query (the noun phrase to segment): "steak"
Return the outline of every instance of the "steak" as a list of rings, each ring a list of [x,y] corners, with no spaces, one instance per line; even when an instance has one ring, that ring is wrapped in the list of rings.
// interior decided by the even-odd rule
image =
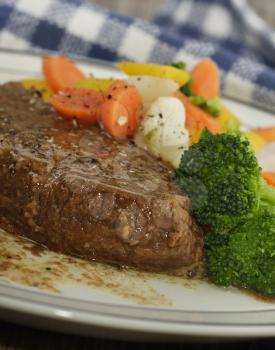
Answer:
[[[52,250],[88,259],[136,268],[144,270],[170,272],[189,275],[197,273],[202,266],[203,254],[203,241],[200,231],[191,215],[190,200],[182,194],[173,182],[173,171],[143,150],[139,149],[130,140],[114,140],[96,126],[62,118],[54,112],[50,106],[42,100],[35,90],[26,90],[18,83],[8,83],[0,86],[0,227],[10,232],[22,235]]]

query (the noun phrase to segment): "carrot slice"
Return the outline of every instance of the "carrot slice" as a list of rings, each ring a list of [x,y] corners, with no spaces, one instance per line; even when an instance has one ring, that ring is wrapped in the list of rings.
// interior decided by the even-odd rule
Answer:
[[[134,132],[138,128],[140,121],[140,113],[142,105],[142,99],[139,92],[135,86],[131,85],[124,81],[115,81],[107,91],[107,98],[110,100],[116,101],[123,105],[126,108],[128,116],[128,131],[127,136],[133,136]]]
[[[222,130],[221,124],[219,118],[214,118],[211,116],[209,114],[193,104],[188,97],[180,93],[176,93],[176,97],[178,97],[185,106],[186,114],[186,127],[189,131],[192,143],[197,142],[203,129],[206,128],[214,134],[220,133]]]
[[[273,186],[275,186],[275,172],[263,172],[262,174],[264,178],[267,183]]]
[[[101,112],[100,122],[106,131],[111,135],[115,137],[123,138],[127,136],[129,124],[129,115],[127,110],[121,102],[110,99],[105,102],[102,107]]]
[[[219,96],[220,84],[220,77],[218,68],[216,64],[213,60],[207,58],[200,61],[194,68],[191,73],[192,85],[191,84],[192,89],[196,95],[205,97],[207,99],[212,99]]]
[[[73,61],[63,56],[43,56],[43,72],[46,80],[51,89],[55,92],[57,92],[60,90],[71,87],[74,87],[75,83],[85,77],[79,68],[75,65]]]
[[[76,117],[77,118],[95,123],[98,119],[100,114],[100,110],[102,105],[104,101],[104,95],[101,93],[93,90],[73,88],[68,88],[63,90],[57,94],[53,95],[50,101],[53,106],[61,115],[65,117],[70,118]]]
[[[275,140],[275,125],[274,127],[271,127],[263,128],[254,129],[252,130],[256,133],[268,142],[274,142]]]

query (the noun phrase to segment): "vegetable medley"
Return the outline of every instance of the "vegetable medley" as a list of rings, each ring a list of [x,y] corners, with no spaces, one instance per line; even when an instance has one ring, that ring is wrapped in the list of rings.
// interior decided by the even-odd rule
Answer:
[[[262,172],[255,155],[267,144],[275,141],[275,127],[257,129],[241,132],[241,122],[224,104],[220,96],[220,76],[216,64],[209,58],[201,60],[190,73],[186,71],[184,62],[165,65],[125,62],[118,63],[117,67],[128,76],[125,80],[102,79],[91,77],[86,77],[72,61],[62,56],[48,56],[43,59],[44,81],[26,80],[22,82],[25,87],[38,89],[45,100],[49,101],[59,114],[66,118],[78,118],[91,123],[96,123],[114,138],[132,138],[136,144],[175,168],[178,185],[192,200],[193,211],[205,234],[206,264],[208,276],[216,284],[226,286],[231,285],[252,289],[267,295],[275,295],[275,187],[275,172]]]
[[[240,127],[240,121],[223,103],[220,97],[220,78],[219,71],[215,63],[209,58],[201,60],[190,73],[185,70],[185,64],[181,62],[164,65],[127,62],[117,63],[117,67],[128,76],[125,80],[102,79],[91,76],[86,76],[74,62],[63,56],[44,56],[43,61],[44,80],[24,80],[23,83],[26,88],[34,87],[40,91],[45,100],[49,101],[60,114],[67,118],[78,118],[92,123],[96,123],[112,136],[119,138],[133,138],[137,144],[176,168],[179,166],[180,158],[183,152],[200,139],[202,132],[206,128],[213,134],[231,131],[238,131]],[[275,127],[251,130],[245,134],[256,152],[268,143],[275,140]],[[269,172],[263,175],[270,184],[275,183],[275,175]]]

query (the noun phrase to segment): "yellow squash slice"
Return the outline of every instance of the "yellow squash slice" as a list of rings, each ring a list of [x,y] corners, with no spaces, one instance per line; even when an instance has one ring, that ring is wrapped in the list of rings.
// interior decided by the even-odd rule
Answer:
[[[168,65],[152,64],[141,63],[127,62],[120,62],[115,65],[120,69],[120,70],[128,75],[137,75],[135,76],[142,75],[157,76],[166,79],[170,79],[175,81],[182,85],[186,84],[190,79],[190,75],[185,71]]]
[[[91,89],[98,91],[107,91],[114,81],[113,79],[97,79],[95,78],[92,77],[88,78],[78,81],[75,85],[76,88]]]
[[[267,143],[267,141],[255,132],[251,130],[246,132],[243,134],[247,137],[250,142],[255,153],[258,153]]]
[[[27,89],[34,89],[40,92],[42,96],[42,98],[46,101],[48,101],[50,97],[51,97],[53,93],[47,84],[46,81],[42,80],[30,79],[26,79],[21,81],[22,85]]]
[[[225,106],[223,105],[221,108],[221,112],[219,118],[220,118],[220,122],[222,127],[222,131],[225,132],[236,131],[240,129],[241,123],[239,119]]]

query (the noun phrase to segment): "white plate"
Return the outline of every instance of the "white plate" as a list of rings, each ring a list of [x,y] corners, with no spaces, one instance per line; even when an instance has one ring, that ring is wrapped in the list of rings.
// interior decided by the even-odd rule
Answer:
[[[91,264],[49,252],[44,253],[31,249],[31,243],[23,243],[27,248],[22,249],[22,242],[17,238],[0,231],[0,317],[37,326],[90,335],[125,338],[166,340],[173,341],[190,338],[197,339],[246,338],[270,336],[275,335],[275,304],[263,301],[232,288],[226,289],[216,287],[205,282],[189,282],[182,279],[132,271],[122,271],[102,264]],[[41,58],[35,55],[6,51],[0,53],[0,81],[16,80],[28,77],[39,77],[41,70]],[[275,125],[275,119],[265,112],[231,101],[227,101],[229,106],[241,117],[247,126]],[[87,74],[92,72],[97,76],[107,77],[120,75],[112,67],[102,63],[89,61],[79,63]]]

